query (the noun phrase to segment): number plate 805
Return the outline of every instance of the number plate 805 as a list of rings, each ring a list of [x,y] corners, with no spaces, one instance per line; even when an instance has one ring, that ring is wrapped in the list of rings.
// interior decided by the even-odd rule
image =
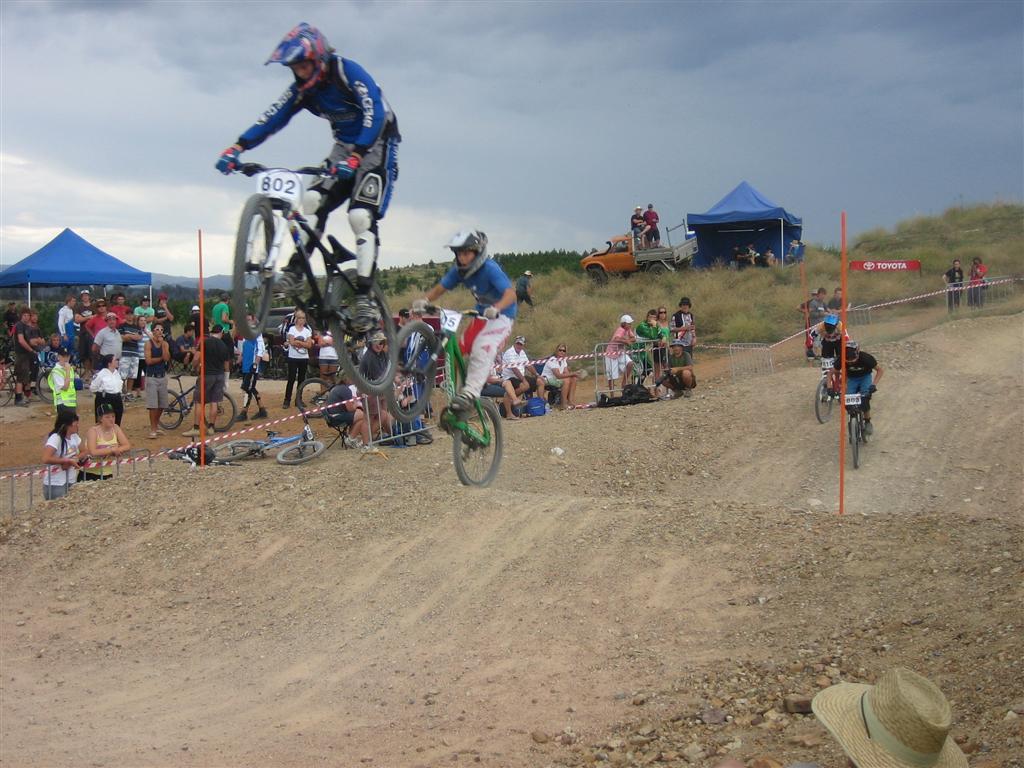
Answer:
[[[845,394],[845,404],[848,406],[853,406],[860,405],[862,401],[861,394],[857,393],[852,394]]]

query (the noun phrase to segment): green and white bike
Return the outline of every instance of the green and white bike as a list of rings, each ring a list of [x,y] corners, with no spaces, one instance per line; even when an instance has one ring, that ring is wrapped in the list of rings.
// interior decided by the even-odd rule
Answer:
[[[458,341],[458,330],[463,318],[477,316],[475,310],[463,313],[429,307],[430,314],[440,313],[442,340],[431,326],[421,321],[414,321],[402,326],[397,335],[396,348],[405,352],[404,359],[397,364],[399,385],[386,394],[389,409],[399,421],[410,422],[428,409],[436,382],[439,362],[445,367],[440,389],[445,395],[445,404],[438,415],[438,424],[453,437],[453,462],[457,476],[464,485],[487,486],[497,477],[503,453],[501,417],[493,400],[476,398],[469,412],[455,412],[449,406],[465,381],[467,363]]]

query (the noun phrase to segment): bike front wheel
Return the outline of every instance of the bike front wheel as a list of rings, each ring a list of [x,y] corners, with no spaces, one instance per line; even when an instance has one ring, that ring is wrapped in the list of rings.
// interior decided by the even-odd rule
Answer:
[[[391,387],[385,393],[388,409],[399,422],[411,422],[422,414],[429,406],[432,392],[436,380],[437,362],[439,347],[437,337],[432,327],[421,321],[411,321],[398,330],[396,345],[401,354],[408,362],[398,362],[398,377],[404,385],[400,392],[397,387]]]
[[[232,287],[233,317],[237,331],[247,339],[255,339],[264,330],[273,300],[274,270],[267,267],[266,261],[273,245],[276,223],[271,201],[266,196],[257,194],[250,197],[246,202],[242,212],[236,237],[234,269]],[[248,286],[254,276],[256,282],[252,308],[254,320],[251,324],[247,317],[249,310],[247,299]]]
[[[817,420],[822,424],[826,423],[831,417],[833,406],[833,399],[829,393],[826,379],[822,378],[818,384],[815,395],[814,409]]]
[[[13,400],[15,395],[15,380],[12,369],[7,366],[3,366],[0,370],[0,406],[5,406]]]
[[[159,424],[161,428],[169,431],[177,429],[184,419],[185,414],[189,411],[189,406],[186,400],[180,395],[175,394],[169,399],[167,407],[162,410],[159,419]]]
[[[331,385],[325,380],[320,378],[307,378],[299,385],[296,396],[296,405],[300,412],[312,410],[316,411],[306,414],[311,418],[323,418],[324,413],[322,409],[327,405],[327,400]]]
[[[303,441],[298,443],[284,448],[277,454],[276,458],[277,462],[283,465],[296,465],[304,463],[311,460],[325,452],[326,448],[323,442],[315,440],[313,441]]]
[[[350,326],[355,310],[355,294],[356,276],[355,270],[346,270],[344,275],[335,275],[328,280],[326,303],[332,310],[329,323],[340,365],[349,380],[362,394],[385,395],[389,389],[393,389],[398,356],[395,322],[383,293],[375,281],[367,294],[380,316],[378,327],[364,333],[354,332]],[[370,354],[369,339],[378,331],[383,332],[387,343],[382,351],[383,361],[381,365],[373,367],[366,363],[367,374],[359,370],[364,365],[358,362],[358,347],[361,342],[367,346],[366,355]]]
[[[503,453],[502,428],[501,417],[494,402],[489,399],[477,399],[477,407],[466,417],[466,429],[455,429],[453,433],[453,461],[456,473],[461,483],[472,486],[487,486],[492,482],[498,473]],[[481,438],[487,439],[486,445]]]

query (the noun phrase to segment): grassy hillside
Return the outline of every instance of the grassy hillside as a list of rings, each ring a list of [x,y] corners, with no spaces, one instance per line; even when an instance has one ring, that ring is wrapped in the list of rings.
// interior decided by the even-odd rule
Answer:
[[[681,296],[690,296],[699,328],[699,343],[768,342],[783,338],[802,326],[802,317],[795,309],[804,298],[798,268],[688,271],[664,276],[637,275],[596,286],[578,269],[578,254],[527,254],[499,258],[513,279],[528,268],[534,273],[535,308],[524,307],[515,329],[528,337],[528,351],[535,356],[549,353],[558,343],[567,343],[572,353],[589,351],[596,342],[608,340],[621,314],[628,313],[640,322],[649,308],[665,306],[674,311]],[[921,259],[922,274],[851,273],[848,289],[853,304],[869,303],[943,288],[942,274],[955,257],[967,264],[977,255],[989,266],[989,276],[1024,273],[1024,206],[998,204],[952,209],[937,217],[921,217],[899,224],[894,231],[876,230],[860,235],[850,246],[849,259]],[[837,250],[808,246],[805,265],[809,290],[824,286],[829,294],[840,284],[840,255]],[[427,268],[413,267],[405,289],[389,292],[393,308],[407,306],[421,294],[419,283],[427,274]],[[469,308],[473,299],[462,289],[445,296],[448,307]],[[451,262],[435,265],[429,276],[433,278],[449,266]]]

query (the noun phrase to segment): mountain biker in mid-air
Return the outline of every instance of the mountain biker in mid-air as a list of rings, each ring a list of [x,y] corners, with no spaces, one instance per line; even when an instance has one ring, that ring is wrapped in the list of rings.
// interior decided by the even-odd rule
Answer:
[[[513,283],[500,266],[487,253],[487,236],[481,231],[459,231],[447,245],[455,254],[455,263],[434,287],[427,292],[425,298],[416,301],[413,305],[414,311],[421,311],[444,293],[461,283],[471,290],[476,301],[476,311],[480,313],[463,335],[462,349],[471,349],[463,388],[452,400],[451,409],[464,412],[471,410],[486,381],[495,357],[510,334],[517,311],[517,300]]]
[[[837,360],[840,356],[840,345],[842,341],[849,341],[849,336],[838,316],[833,313],[826,316],[822,321],[814,326],[808,331],[813,345],[821,344],[820,358],[824,359],[831,358]],[[829,380],[829,391],[838,393],[839,385],[839,373],[837,365],[832,371]]]
[[[845,366],[847,378],[846,394],[860,393],[862,397],[861,408],[865,419],[864,432],[869,435],[873,432],[871,420],[870,405],[871,395],[876,391],[878,382],[883,374],[883,370],[878,364],[876,359],[868,353],[860,351],[858,341],[847,341]]]
[[[323,166],[330,178],[319,181],[310,188],[321,194],[316,216],[316,229],[323,234],[329,214],[349,199],[348,220],[356,239],[357,270],[355,329],[368,331],[381,318],[367,295],[373,280],[379,246],[378,223],[385,216],[398,174],[397,149],[401,139],[396,118],[376,81],[357,63],[338,55],[319,30],[303,22],[288,33],[265,63],[280,63],[292,69],[295,79],[278,100],[219,157],[215,168],[227,175],[240,168],[240,152],[256,147],[284,127],[302,108],[330,122],[335,143]],[[302,257],[297,251],[279,276],[274,292],[285,297],[299,293],[305,284]]]

